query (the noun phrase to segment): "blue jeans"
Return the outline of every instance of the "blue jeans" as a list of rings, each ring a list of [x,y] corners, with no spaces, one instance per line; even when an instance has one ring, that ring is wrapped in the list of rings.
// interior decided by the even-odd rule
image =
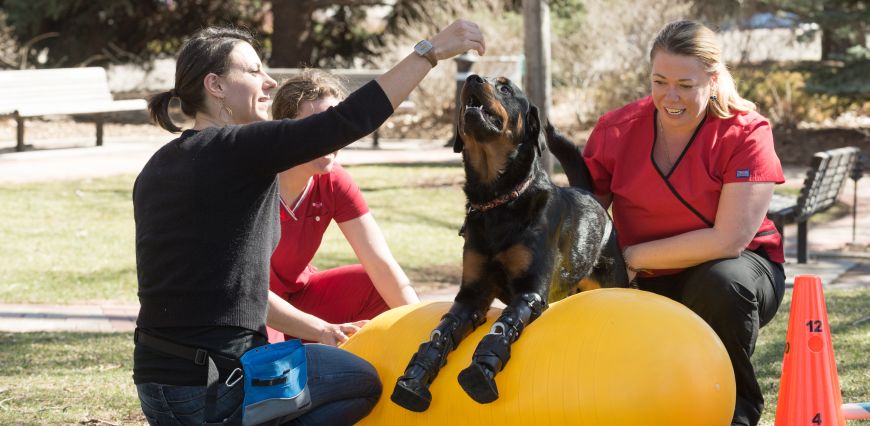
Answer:
[[[270,424],[317,425],[352,425],[369,413],[379,399],[382,389],[376,370],[366,361],[348,352],[327,345],[305,345],[308,365],[308,385],[312,403],[302,415],[290,420],[279,419]],[[143,412],[151,425],[200,425],[204,423],[205,386],[177,386],[152,383],[137,384],[137,390]],[[219,385],[216,412],[221,420],[209,419],[220,424],[240,424],[242,416],[243,387],[241,382],[230,388],[223,383]]]

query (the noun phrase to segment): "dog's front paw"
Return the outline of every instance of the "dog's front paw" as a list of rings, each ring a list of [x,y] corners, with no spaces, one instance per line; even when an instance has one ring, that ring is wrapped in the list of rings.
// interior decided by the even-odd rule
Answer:
[[[493,402],[499,397],[497,386],[494,378],[495,374],[485,366],[477,363],[473,363],[468,367],[459,373],[458,380],[464,391],[475,401],[482,404]]]
[[[420,412],[427,410],[431,403],[432,396],[427,387],[420,382],[415,380],[405,380],[398,380],[391,396],[391,400],[398,405],[411,411]]]

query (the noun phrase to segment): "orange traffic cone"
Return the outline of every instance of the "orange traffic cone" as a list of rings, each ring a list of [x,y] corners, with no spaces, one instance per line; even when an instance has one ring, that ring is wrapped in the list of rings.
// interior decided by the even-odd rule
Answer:
[[[777,426],[805,425],[809,426],[846,425],[841,409],[842,399],[821,281],[820,277],[813,275],[800,275],[795,278],[780,385],[775,424]]]

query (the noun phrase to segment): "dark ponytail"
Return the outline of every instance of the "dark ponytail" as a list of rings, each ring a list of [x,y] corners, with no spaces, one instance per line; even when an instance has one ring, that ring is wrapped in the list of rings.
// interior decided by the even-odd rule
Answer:
[[[175,79],[175,88],[170,91],[160,93],[151,97],[148,106],[151,119],[161,127],[174,133],[182,130],[171,121],[168,110],[172,97],[179,97],[182,113],[193,118],[197,112],[204,111],[206,104],[203,83],[205,76],[211,73],[222,75],[226,70],[229,60],[229,55],[238,43],[243,42],[254,45],[254,38],[250,33],[242,29],[225,27],[209,27],[198,32],[183,44],[177,56]]]
[[[151,97],[148,102],[148,108],[152,121],[154,122],[164,129],[174,133],[178,132],[182,129],[173,123],[169,115],[169,105],[175,91],[173,90],[156,94]]]

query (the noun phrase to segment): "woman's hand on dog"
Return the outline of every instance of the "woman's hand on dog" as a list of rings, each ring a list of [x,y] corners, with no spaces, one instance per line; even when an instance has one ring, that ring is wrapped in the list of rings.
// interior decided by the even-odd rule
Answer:
[[[457,20],[434,36],[430,40],[433,46],[435,54],[438,60],[447,59],[474,49],[480,55],[484,55],[485,51],[485,42],[480,28],[473,22],[461,20]]]
[[[368,320],[362,320],[350,323],[334,324],[327,323],[322,330],[318,342],[324,344],[333,346],[337,346],[348,340],[348,338],[354,334],[368,322]]]

